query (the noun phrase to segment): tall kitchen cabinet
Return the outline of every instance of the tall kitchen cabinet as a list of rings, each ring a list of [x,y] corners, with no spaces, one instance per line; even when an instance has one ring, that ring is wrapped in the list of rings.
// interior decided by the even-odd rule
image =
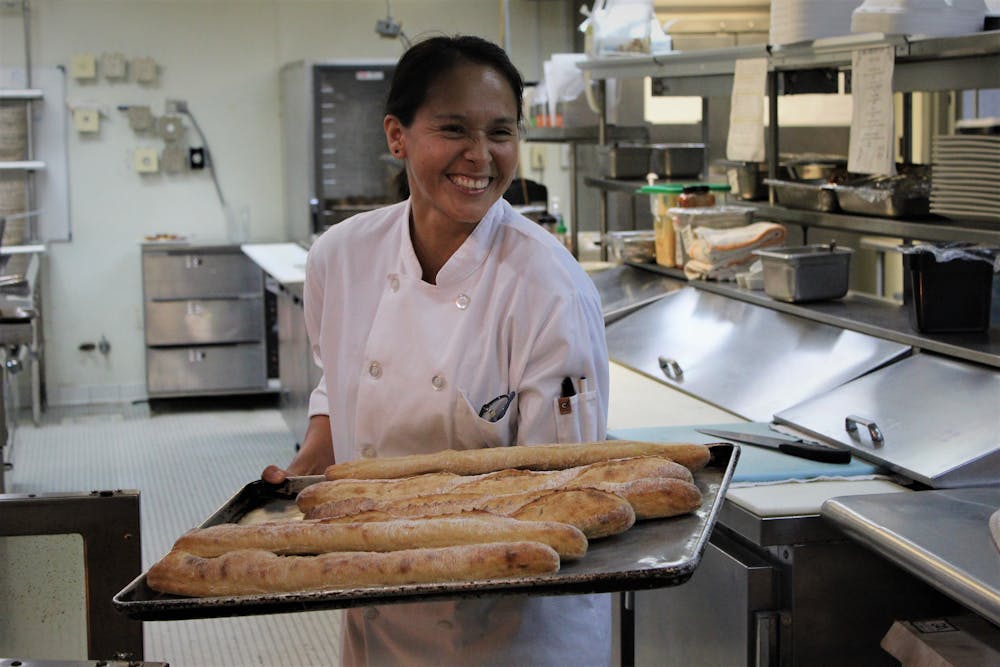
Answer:
[[[268,371],[263,271],[236,246],[166,246],[144,245],[142,253],[143,290],[145,326],[147,392],[150,398],[262,392],[268,390]]]

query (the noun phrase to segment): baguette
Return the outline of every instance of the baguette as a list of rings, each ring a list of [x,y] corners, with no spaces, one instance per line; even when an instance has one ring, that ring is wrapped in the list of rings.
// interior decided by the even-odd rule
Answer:
[[[692,483],[680,479],[666,478],[646,478],[622,483],[607,482],[595,484],[594,488],[617,495],[627,500],[634,510],[637,520],[642,520],[671,517],[692,512],[701,506],[702,496],[697,486]]]
[[[559,570],[559,556],[550,546],[536,542],[507,542],[385,552],[335,552],[310,556],[279,556],[267,550],[247,550],[233,551],[217,557],[205,558],[179,550],[172,550],[147,572],[147,583],[152,589],[165,593],[200,597],[242,595],[429,583],[495,579],[553,573]]]
[[[482,511],[523,520],[564,522],[576,527],[590,540],[624,532],[634,524],[635,513],[628,501],[612,493],[589,488],[579,489],[538,491],[489,497],[476,494],[442,494],[390,500],[378,500],[370,498],[352,498],[325,503],[315,507],[306,514],[306,519],[350,517],[364,513],[376,512],[396,518],[417,518],[476,511]]]
[[[248,526],[225,524],[190,531],[177,540],[173,548],[196,556],[213,557],[232,551],[247,549],[263,549],[279,555],[309,555],[339,551],[371,551],[380,552],[421,548],[434,548],[464,544],[527,541],[541,542],[555,549],[562,560],[580,559],[587,551],[587,539],[579,529],[565,523],[524,521],[484,513],[479,515],[413,520],[397,520],[371,523],[341,524],[312,521],[283,522]]]
[[[535,470],[559,470],[612,459],[640,456],[660,456],[677,462],[694,472],[704,467],[710,459],[709,449],[706,445],[653,443],[634,441],[609,441],[595,443],[500,447],[466,450],[443,450],[435,453],[352,461],[334,464],[325,469],[325,479],[382,479],[412,477],[420,474],[445,472],[461,475],[476,475],[512,468]]]
[[[346,479],[312,484],[301,491],[296,500],[299,509],[304,513],[321,504],[352,497],[391,499],[448,493],[472,493],[489,496],[534,491],[591,487],[603,482],[626,482],[647,477],[670,477],[692,482],[692,473],[682,465],[661,457],[644,456],[621,459],[614,459],[562,470],[542,471],[511,469],[474,476],[464,476],[447,473],[430,473],[402,479]]]

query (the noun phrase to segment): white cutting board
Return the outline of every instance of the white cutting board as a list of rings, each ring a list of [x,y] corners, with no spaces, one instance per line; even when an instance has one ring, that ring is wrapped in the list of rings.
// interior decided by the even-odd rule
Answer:
[[[907,488],[886,480],[845,480],[798,482],[762,485],[747,487],[729,488],[726,495],[727,500],[743,507],[758,516],[767,517],[818,514],[824,501],[833,497],[901,492],[909,492]]]

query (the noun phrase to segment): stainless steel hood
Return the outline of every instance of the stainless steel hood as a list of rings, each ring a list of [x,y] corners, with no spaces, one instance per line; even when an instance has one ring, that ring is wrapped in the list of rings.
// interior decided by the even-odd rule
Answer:
[[[933,487],[947,488],[1000,483],[1000,370],[947,359],[924,353],[918,354],[780,412],[775,420],[793,425],[803,431],[847,446],[860,456]]]
[[[607,339],[610,357],[617,362],[724,409],[754,421],[770,421],[776,412],[829,390],[909,353],[908,346],[804,319],[685,286],[607,326]]]

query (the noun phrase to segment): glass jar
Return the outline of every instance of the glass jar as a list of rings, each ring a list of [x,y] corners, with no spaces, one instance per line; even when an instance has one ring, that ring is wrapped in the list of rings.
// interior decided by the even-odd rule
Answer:
[[[686,186],[678,198],[678,206],[682,208],[696,208],[711,207],[715,205],[716,201],[715,196],[710,190],[709,186],[699,185],[695,186]]]

